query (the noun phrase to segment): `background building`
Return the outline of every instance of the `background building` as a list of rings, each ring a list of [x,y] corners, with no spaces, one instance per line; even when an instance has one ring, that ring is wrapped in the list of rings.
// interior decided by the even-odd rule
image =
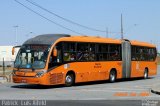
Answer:
[[[3,64],[3,59],[4,57],[5,66],[13,66],[14,61],[19,50],[19,48],[16,48],[15,51],[14,55],[12,55],[12,50],[13,46],[0,46],[0,66],[4,65]]]

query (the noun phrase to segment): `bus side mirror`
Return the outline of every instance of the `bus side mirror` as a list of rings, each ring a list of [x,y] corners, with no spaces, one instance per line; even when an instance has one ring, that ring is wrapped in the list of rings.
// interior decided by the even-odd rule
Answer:
[[[21,47],[22,46],[15,46],[13,47],[12,48],[12,55],[15,55],[15,51],[16,52],[17,52],[17,49],[16,51],[14,50]]]
[[[15,50],[14,46],[12,49],[12,55],[14,55]]]
[[[57,49],[55,47],[53,50],[53,56],[56,57],[57,57]]]

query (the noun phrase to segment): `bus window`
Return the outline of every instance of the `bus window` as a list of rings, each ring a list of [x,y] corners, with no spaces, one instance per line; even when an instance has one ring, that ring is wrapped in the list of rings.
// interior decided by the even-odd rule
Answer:
[[[87,43],[77,43],[77,61],[89,61],[89,44]]]
[[[154,61],[156,56],[156,49],[154,48],[143,47],[137,46],[132,46],[132,60],[135,61],[133,60],[140,61]]]
[[[27,64],[26,55],[26,53],[22,53],[22,58],[21,56],[22,60],[22,65],[23,65]]]
[[[49,46],[47,45],[26,45],[22,47],[19,52],[15,61],[15,62],[14,66],[20,68],[25,68],[40,69],[45,67],[46,58],[47,60],[48,50]]]
[[[57,55],[56,60],[57,58],[56,62],[58,63],[62,63],[62,43],[58,43],[56,47],[57,51]]]
[[[137,60],[136,53],[136,48],[137,47],[133,46],[131,48],[131,57],[132,61],[133,61]]]
[[[157,53],[155,48],[148,48],[148,55],[147,53],[148,57],[147,55],[149,61],[155,61],[156,57],[157,54],[155,53]]]
[[[75,43],[71,42],[64,42],[63,45],[63,60],[64,62],[71,61],[76,61],[76,52]]]
[[[109,47],[109,60],[121,60],[121,46],[116,44],[110,44]]]
[[[89,47],[89,61],[95,61],[96,60],[95,51],[95,44],[90,44]]]
[[[144,48],[142,47],[140,47],[139,51],[140,59],[141,61],[145,60],[144,57]]]
[[[103,61],[108,60],[108,44],[98,44],[97,47],[97,54],[96,52],[97,57],[97,61]]]
[[[53,49],[49,59],[48,69],[49,67],[49,69],[54,67],[58,65],[60,63],[62,63],[62,47],[61,43],[58,43]]]

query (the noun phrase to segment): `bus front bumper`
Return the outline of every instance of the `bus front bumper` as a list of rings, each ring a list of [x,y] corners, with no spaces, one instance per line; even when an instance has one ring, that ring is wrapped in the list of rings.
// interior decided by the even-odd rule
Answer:
[[[25,77],[17,76],[13,76],[13,82],[16,83],[22,83],[35,84],[41,84],[40,78],[32,77]]]

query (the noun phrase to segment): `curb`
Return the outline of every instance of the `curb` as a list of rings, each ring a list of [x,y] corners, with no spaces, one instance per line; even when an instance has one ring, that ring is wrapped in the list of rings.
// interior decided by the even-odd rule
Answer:
[[[157,85],[156,83],[156,85],[152,87],[150,91],[155,94],[156,94],[160,95],[160,84]]]
[[[151,89],[151,92],[156,94],[160,95],[160,91],[155,90]]]

